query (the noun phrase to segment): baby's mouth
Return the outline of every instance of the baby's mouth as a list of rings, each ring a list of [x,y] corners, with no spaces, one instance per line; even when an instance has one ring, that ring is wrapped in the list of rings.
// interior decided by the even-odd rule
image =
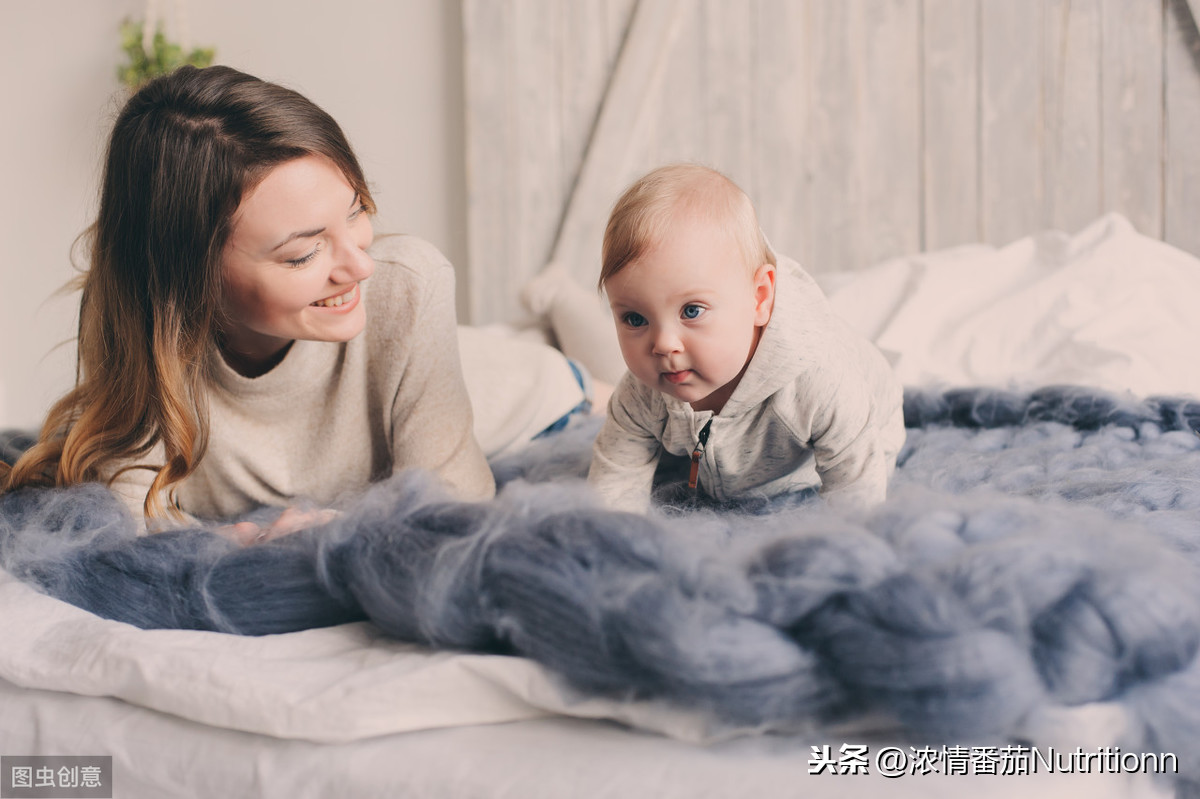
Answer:
[[[351,288],[338,295],[311,303],[312,306],[319,307],[326,307],[335,308],[340,306],[355,299],[357,295],[358,285],[356,282]]]
[[[667,381],[673,384],[681,383],[691,376],[693,370],[684,370],[669,372],[665,372],[661,374]]]

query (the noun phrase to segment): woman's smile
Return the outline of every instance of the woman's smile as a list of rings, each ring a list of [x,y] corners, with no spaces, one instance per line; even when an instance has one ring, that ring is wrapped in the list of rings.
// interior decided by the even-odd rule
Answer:
[[[358,291],[359,283],[355,283],[346,290],[338,294],[331,297],[311,303],[311,306],[316,307],[334,309],[344,311],[349,311],[360,296]]]

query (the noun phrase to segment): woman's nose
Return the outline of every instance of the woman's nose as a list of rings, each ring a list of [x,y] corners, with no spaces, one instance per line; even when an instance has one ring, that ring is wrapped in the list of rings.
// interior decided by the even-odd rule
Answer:
[[[340,285],[363,280],[371,276],[374,270],[374,261],[360,244],[365,240],[369,247],[370,237],[360,240],[356,237],[349,237],[339,243],[335,254],[336,262],[330,274],[330,281]]]

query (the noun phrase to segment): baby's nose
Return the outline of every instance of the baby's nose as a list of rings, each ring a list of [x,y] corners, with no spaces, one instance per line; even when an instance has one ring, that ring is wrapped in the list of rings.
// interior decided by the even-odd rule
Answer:
[[[675,330],[669,327],[664,327],[657,330],[653,340],[653,352],[658,355],[665,355],[680,351],[682,347],[680,338]]]

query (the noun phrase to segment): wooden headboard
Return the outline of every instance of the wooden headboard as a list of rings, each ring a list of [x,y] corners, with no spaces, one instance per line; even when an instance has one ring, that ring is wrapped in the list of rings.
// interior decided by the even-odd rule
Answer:
[[[464,0],[466,62],[470,321],[477,324],[521,318],[518,288],[554,258],[589,286],[598,272],[600,239],[609,208],[626,184],[655,165],[682,160],[704,162],[725,172],[751,194],[772,244],[817,272],[859,269],[889,257],[971,242],[1001,244],[1047,227],[1074,231],[1106,211],[1120,211],[1143,232],[1200,255],[1200,39],[1188,0],[514,0]]]

